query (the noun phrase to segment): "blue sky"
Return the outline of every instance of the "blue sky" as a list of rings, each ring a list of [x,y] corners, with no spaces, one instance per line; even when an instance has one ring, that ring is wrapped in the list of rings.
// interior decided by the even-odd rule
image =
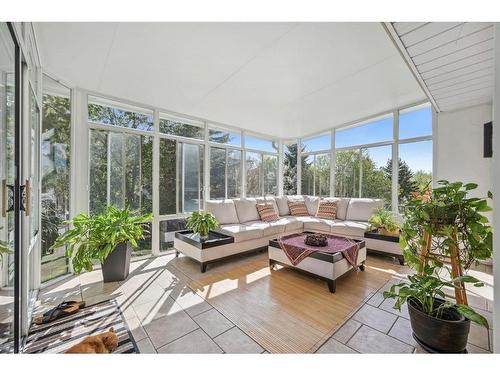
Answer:
[[[392,134],[393,118],[390,116],[359,126],[336,131],[336,147],[345,147],[387,141],[392,139]],[[421,108],[421,109],[400,113],[400,139],[404,139],[428,135],[432,134],[432,112],[430,107]],[[429,172],[432,170],[432,141],[424,141],[407,144],[401,144],[399,150],[400,158],[406,161],[413,171],[422,170]],[[378,167],[386,164],[387,160],[391,158],[391,146],[385,146],[368,149],[368,152]],[[303,141],[308,151],[326,150],[330,148],[330,133],[325,135]]]

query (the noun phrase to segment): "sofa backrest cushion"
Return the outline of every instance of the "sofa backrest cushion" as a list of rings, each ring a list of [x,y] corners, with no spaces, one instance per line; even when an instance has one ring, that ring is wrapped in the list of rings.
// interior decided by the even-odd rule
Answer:
[[[228,199],[226,200],[207,200],[205,203],[205,208],[207,211],[212,213],[221,225],[225,224],[229,224],[240,223],[236,211],[235,204],[233,200]]]
[[[257,204],[272,203],[275,210],[278,215],[279,213],[279,209],[276,200],[274,196],[268,196],[264,197],[259,197],[255,198],[257,202]]]
[[[316,216],[317,213],[319,208],[319,204],[320,198],[315,196],[304,195],[304,199],[309,215],[314,216]]]
[[[244,223],[249,221],[253,221],[260,220],[260,217],[256,207],[257,201],[255,198],[244,198],[240,199],[234,199],[234,204],[235,202],[237,216],[240,223]]]
[[[283,196],[279,197],[275,197],[275,201],[278,208],[278,212],[280,216],[286,216],[290,215],[290,211],[288,205],[288,199],[286,196]]]
[[[337,219],[342,220],[346,220],[347,214],[348,205],[349,205],[350,198],[329,197],[324,197],[326,198],[320,198],[326,201],[333,202],[337,203],[336,218]]]
[[[373,214],[375,209],[383,207],[384,203],[382,199],[358,198],[351,198],[348,205],[347,214],[346,220],[361,221],[368,221]]]

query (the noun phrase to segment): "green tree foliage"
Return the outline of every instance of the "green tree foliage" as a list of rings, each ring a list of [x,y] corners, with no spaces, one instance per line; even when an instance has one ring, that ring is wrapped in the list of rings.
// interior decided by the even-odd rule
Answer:
[[[399,160],[398,183],[398,192],[399,202],[403,201],[409,197],[411,192],[415,192],[417,189],[417,185],[414,178],[414,173],[406,162],[400,159]],[[388,161],[384,169],[387,175],[392,176],[392,160],[388,160]]]

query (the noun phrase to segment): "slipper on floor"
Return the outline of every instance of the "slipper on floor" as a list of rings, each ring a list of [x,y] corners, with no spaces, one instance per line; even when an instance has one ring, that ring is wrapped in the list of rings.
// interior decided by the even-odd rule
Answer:
[[[49,323],[61,318],[74,314],[79,311],[79,309],[85,307],[85,302],[83,301],[77,302],[79,301],[66,301],[53,308],[44,313],[43,315],[34,319],[33,322],[38,325]]]

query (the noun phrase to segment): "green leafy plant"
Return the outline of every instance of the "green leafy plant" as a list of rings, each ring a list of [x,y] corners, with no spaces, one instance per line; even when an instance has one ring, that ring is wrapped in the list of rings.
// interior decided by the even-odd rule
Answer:
[[[442,179],[434,190],[428,187],[418,193],[412,193],[412,197],[406,204],[404,213],[405,221],[402,228],[400,242],[407,264],[418,273],[407,277],[409,281],[392,286],[390,290],[384,293],[384,298],[396,298],[394,308],[400,310],[403,304],[411,300],[418,309],[432,317],[446,318],[452,309],[466,318],[488,328],[487,320],[468,306],[447,301],[444,289],[448,287],[452,290],[462,283],[472,283],[477,287],[484,286],[479,280],[469,275],[445,278],[446,273],[440,272],[446,269],[451,277],[451,272],[444,262],[452,256],[452,250],[457,251],[460,264],[464,269],[468,269],[474,261],[491,258],[492,252],[492,228],[488,225],[488,220],[482,213],[491,210],[485,198],[468,198],[469,192],[477,188],[478,184],[457,182],[451,183]],[[427,244],[425,233],[430,237],[429,251],[426,259],[420,256],[421,249]],[[492,198],[491,192],[487,197]]]
[[[491,211],[486,198],[468,197],[469,193],[478,187],[478,184],[457,182],[451,183],[442,179],[434,190],[428,188],[422,192],[413,194],[413,198],[409,200],[405,207],[404,215],[405,219],[400,241],[408,265],[420,272],[430,274],[431,270],[424,270],[419,255],[425,240],[423,234],[428,233],[433,239],[428,259],[431,266],[442,267],[445,259],[450,256],[452,247],[459,248],[459,259],[462,266],[466,271],[475,261],[489,259],[492,254],[492,245],[493,231],[484,212]],[[492,199],[492,194],[488,191],[488,198]]]
[[[207,236],[210,230],[218,228],[219,224],[215,217],[212,213],[205,211],[195,211],[188,218],[186,222],[186,227],[191,230],[195,233],[199,233],[200,236]]]
[[[401,306],[409,300],[413,301],[415,306],[427,315],[440,319],[447,319],[450,315],[450,311],[453,310],[470,320],[488,328],[488,323],[486,319],[470,307],[462,304],[458,304],[445,300],[446,295],[442,288],[453,288],[456,282],[472,283],[476,286],[484,286],[479,280],[471,276],[464,276],[453,279],[449,281],[444,280],[437,276],[433,275],[422,275],[417,274],[408,276],[409,283],[403,283],[392,285],[389,291],[384,292],[384,298],[395,298],[396,300],[394,307],[396,309],[401,310]]]
[[[3,255],[6,254],[11,254],[12,252],[12,251],[7,241],[0,240],[0,265],[2,264],[3,260]],[[3,227],[0,227],[0,229],[3,229]]]
[[[399,233],[400,225],[397,221],[392,212],[382,208],[376,209],[374,214],[370,217],[369,222],[371,229],[376,229],[380,230],[380,229],[384,230],[390,234],[396,235]]]
[[[137,241],[143,238],[144,232],[143,224],[151,220],[153,215],[132,216],[127,208],[121,210],[114,207],[109,207],[102,213],[89,216],[83,213],[64,223],[72,225],[72,228],[60,236],[51,247],[53,249],[67,245],[66,252],[66,256],[72,258],[73,267],[75,272],[79,274],[82,270],[91,271],[93,268],[93,262],[98,261],[102,263],[116,247],[118,244],[130,242],[133,247],[137,247]]]

